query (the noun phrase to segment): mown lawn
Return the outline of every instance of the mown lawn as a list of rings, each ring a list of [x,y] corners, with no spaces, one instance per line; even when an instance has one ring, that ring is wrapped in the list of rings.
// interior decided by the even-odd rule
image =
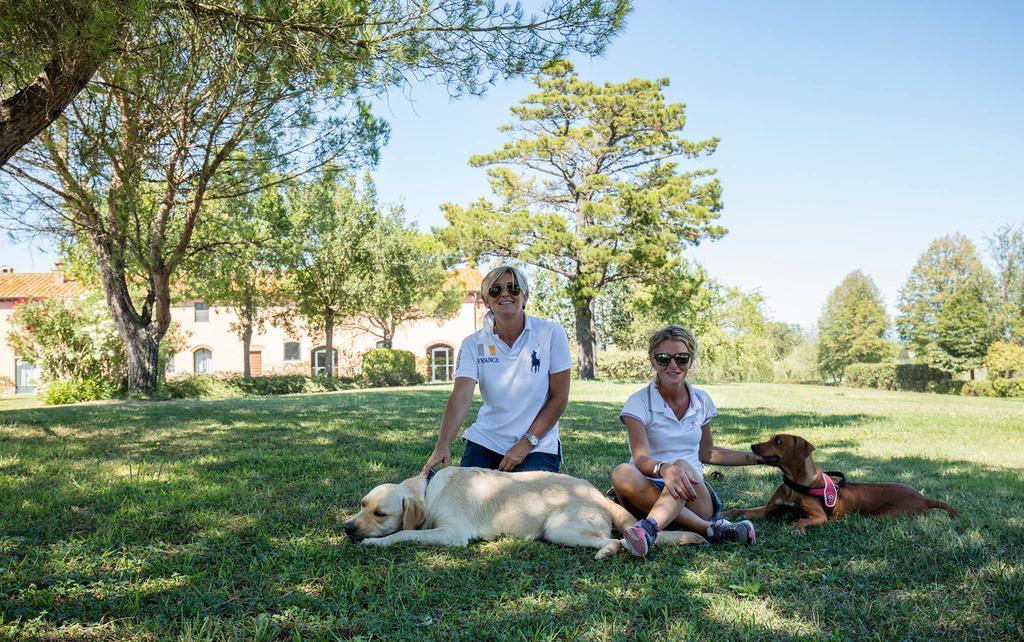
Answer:
[[[797,386],[733,385],[708,387],[721,410],[715,429],[720,443],[741,447],[779,431],[801,434],[817,445],[816,460],[857,480],[899,480],[958,507],[965,519],[952,523],[942,510],[920,518],[873,520],[853,517],[795,539],[783,520],[760,523],[757,545],[659,549],[644,561],[624,555],[597,563],[592,551],[514,540],[472,544],[467,550],[420,547],[366,548],[345,541],[340,526],[369,487],[413,475],[429,452],[448,390],[434,387],[226,401],[92,404],[61,408],[0,408],[0,639],[81,639],[642,640],[780,638],[879,639],[1022,639],[1024,632],[1024,402]],[[575,382],[563,429],[566,471],[607,489],[610,468],[628,456],[617,410],[635,386]],[[780,476],[771,468],[723,468],[719,491],[728,507],[753,506],[768,496]]]

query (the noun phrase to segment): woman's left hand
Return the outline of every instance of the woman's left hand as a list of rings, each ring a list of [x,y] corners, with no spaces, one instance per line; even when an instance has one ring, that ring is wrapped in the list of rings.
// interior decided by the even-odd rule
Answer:
[[[527,440],[520,440],[517,444],[507,451],[499,466],[500,471],[510,472],[520,465],[525,458],[532,452],[533,447]]]
[[[685,470],[681,467],[674,464],[664,465],[661,472],[666,487],[669,491],[673,498],[677,500],[682,499],[686,502],[696,499],[696,493],[694,486],[700,482],[692,476]]]

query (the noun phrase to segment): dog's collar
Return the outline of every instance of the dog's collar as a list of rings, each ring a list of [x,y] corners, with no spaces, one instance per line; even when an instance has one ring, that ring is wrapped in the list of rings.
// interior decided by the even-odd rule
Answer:
[[[827,515],[830,517],[837,503],[839,490],[846,485],[846,478],[844,473],[835,471],[825,471],[823,475],[823,485],[819,487],[811,487],[800,484],[783,475],[783,481],[786,486],[800,493],[820,497],[822,501]],[[832,477],[838,478],[838,482],[834,481]]]
[[[430,469],[426,476],[426,485],[429,485],[430,482],[436,474],[436,472],[434,469]]]

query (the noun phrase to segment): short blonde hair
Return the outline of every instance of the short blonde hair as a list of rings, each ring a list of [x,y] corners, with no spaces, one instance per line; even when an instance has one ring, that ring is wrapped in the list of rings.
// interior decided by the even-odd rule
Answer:
[[[697,360],[699,349],[699,344],[691,331],[681,326],[675,325],[671,325],[657,331],[650,336],[648,353],[649,357],[653,356],[654,352],[658,345],[666,341],[678,341],[686,344],[692,354],[692,360]]]
[[[502,276],[507,273],[511,273],[515,281],[519,286],[525,299],[529,292],[528,281],[524,273],[517,268],[506,265],[502,265],[491,270],[483,279],[481,285],[481,295],[486,297],[491,286]]]

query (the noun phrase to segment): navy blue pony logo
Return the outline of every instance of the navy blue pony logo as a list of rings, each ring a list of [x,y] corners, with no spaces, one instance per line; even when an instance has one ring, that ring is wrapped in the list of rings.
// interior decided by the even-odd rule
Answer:
[[[531,371],[535,373],[539,372],[541,364],[540,360],[537,354],[536,350],[534,350],[531,355]]]

